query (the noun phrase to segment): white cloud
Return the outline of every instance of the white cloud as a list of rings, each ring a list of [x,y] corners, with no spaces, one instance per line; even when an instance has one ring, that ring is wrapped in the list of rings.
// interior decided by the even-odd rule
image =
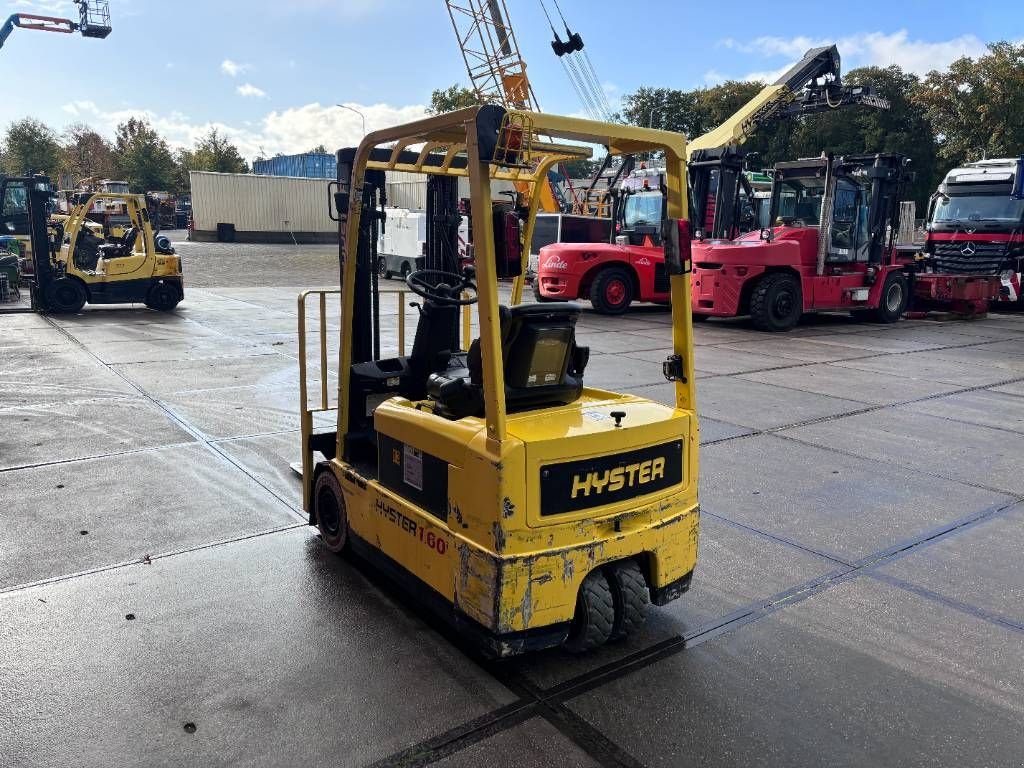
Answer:
[[[249,69],[249,65],[236,62],[230,59],[224,59],[220,66],[222,72],[231,77],[236,77],[243,72]]]
[[[249,83],[245,83],[235,88],[238,94],[244,97],[266,98],[266,94],[263,90]]]
[[[168,142],[175,149],[190,147],[213,128],[233,142],[244,156],[251,159],[261,154],[271,155],[278,153],[291,154],[306,151],[322,143],[330,149],[357,145],[363,136],[362,120],[358,115],[348,110],[316,103],[267,113],[263,118],[250,123],[228,124],[213,121],[196,122],[180,112],[164,114],[142,109],[105,110],[92,101],[73,101],[62,106],[70,121],[87,122],[101,133],[112,137],[118,124],[132,117],[145,118]],[[385,104],[366,105],[350,103],[365,115],[367,132],[423,118],[427,109],[422,105],[396,106]]]
[[[762,36],[749,41],[739,41],[730,37],[721,41],[720,45],[736,52],[767,57],[784,57],[795,62],[810,48],[836,43],[842,57],[844,71],[860,66],[877,66],[884,67],[895,64],[907,71],[922,75],[934,69],[944,69],[953,61],[963,56],[977,57],[986,53],[986,45],[976,35],[966,34],[946,40],[932,41],[910,39],[907,30],[903,29],[889,34],[879,31],[855,34],[834,40],[817,39],[806,36],[787,38],[772,36]],[[777,70],[751,73],[751,77],[760,76],[771,82],[787,69],[782,67]]]

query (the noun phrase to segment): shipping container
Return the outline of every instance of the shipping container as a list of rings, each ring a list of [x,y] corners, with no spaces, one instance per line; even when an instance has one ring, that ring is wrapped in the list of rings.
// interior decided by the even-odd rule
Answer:
[[[337,242],[337,225],[328,215],[328,179],[297,178],[243,174],[227,174],[192,171],[190,175],[194,240],[217,240],[218,224],[232,225],[238,242]]]
[[[335,179],[337,174],[337,164],[335,155],[323,153],[305,153],[295,155],[283,156],[253,161],[253,174],[260,175],[311,178]]]

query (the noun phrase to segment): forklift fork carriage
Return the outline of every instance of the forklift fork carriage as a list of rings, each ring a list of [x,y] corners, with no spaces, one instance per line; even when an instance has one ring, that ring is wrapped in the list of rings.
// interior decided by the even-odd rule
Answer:
[[[696,560],[699,511],[697,493],[699,435],[695,405],[686,194],[685,138],[678,134],[543,114],[512,112],[487,104],[368,134],[359,148],[338,151],[339,177],[330,197],[339,222],[341,290],[303,292],[298,299],[299,321],[303,504],[328,549],[354,552],[386,573],[492,655],[503,656],[556,644],[581,652],[627,635],[641,623],[648,603],[664,604],[687,590]],[[528,248],[541,195],[531,195],[525,209],[492,194],[492,185],[544,185],[549,168],[562,161],[591,155],[590,145],[604,145],[611,154],[665,153],[668,225],[678,231],[666,253],[671,273],[674,407],[584,385],[589,350],[575,343],[575,326],[581,308],[561,302],[519,306]],[[411,352],[404,351],[406,291],[379,292],[374,268],[387,171],[428,173],[428,219],[435,223],[425,269],[409,276],[407,289],[423,297]],[[468,178],[471,197],[460,206],[470,212],[475,271],[458,263],[456,177]],[[394,338],[389,295],[397,295],[398,355],[382,355],[382,338]],[[499,304],[499,279],[513,278],[510,307]],[[338,341],[337,360],[329,359],[328,335]],[[336,426],[323,428],[332,413]]]

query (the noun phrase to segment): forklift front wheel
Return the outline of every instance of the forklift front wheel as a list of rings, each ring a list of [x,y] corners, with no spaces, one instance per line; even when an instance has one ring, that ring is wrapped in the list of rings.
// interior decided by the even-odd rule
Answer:
[[[878,307],[867,312],[867,318],[876,323],[890,324],[899,321],[907,308],[909,296],[909,290],[907,278],[901,273],[893,271],[887,278],[883,288]]]
[[[46,291],[46,302],[50,310],[56,313],[78,313],[86,303],[87,297],[84,287],[77,280],[67,277],[63,277],[55,280],[49,285]]]
[[[346,507],[342,490],[336,476],[331,470],[327,469],[319,474],[316,480],[313,496],[315,517],[324,545],[332,552],[339,553],[345,551],[348,545],[348,524]]]
[[[586,577],[580,587],[577,599],[575,613],[569,635],[562,645],[571,653],[583,653],[603,645],[611,637],[615,622],[615,611],[613,595],[607,578],[601,570],[594,570]]]

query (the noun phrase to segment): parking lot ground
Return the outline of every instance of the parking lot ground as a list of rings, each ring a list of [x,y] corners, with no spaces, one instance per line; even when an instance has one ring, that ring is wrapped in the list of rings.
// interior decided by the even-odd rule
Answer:
[[[998,314],[968,322],[915,320],[882,327],[835,316],[811,318],[790,335],[764,335],[741,320],[697,324],[698,408],[702,418],[700,554],[692,588],[625,641],[581,657],[552,651],[502,662],[482,662],[369,566],[327,554],[301,513],[299,480],[288,466],[299,458],[296,294],[336,283],[335,249],[178,243],[186,268],[187,298],[172,316],[137,307],[89,308],[76,317],[0,316],[0,766],[422,765],[464,766],[860,766],[1019,765],[1024,748],[1024,583],[1019,565],[1024,523],[1024,315]],[[659,366],[671,342],[667,309],[643,306],[618,319],[583,311],[578,337],[592,349],[587,383],[671,400]],[[383,349],[397,349],[399,295],[383,297]],[[329,301],[330,362],[337,358],[337,311]],[[404,297],[408,334],[416,320]]]

